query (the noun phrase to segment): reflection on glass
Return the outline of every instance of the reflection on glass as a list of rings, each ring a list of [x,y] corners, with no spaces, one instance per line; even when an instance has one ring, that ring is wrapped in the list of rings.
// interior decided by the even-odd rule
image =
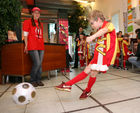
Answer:
[[[56,23],[49,23],[49,35],[50,43],[57,43],[56,31],[55,24]]]

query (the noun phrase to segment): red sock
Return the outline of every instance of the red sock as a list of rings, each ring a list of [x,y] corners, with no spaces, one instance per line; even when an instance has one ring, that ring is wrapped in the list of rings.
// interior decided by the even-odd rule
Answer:
[[[75,77],[71,80],[65,83],[66,85],[70,85],[71,86],[76,83],[80,81],[81,80],[82,80],[88,76],[88,74],[83,71],[84,72],[82,72]]]
[[[116,62],[118,68],[119,66],[119,59],[116,59]]]
[[[84,60],[81,60],[81,67],[85,66],[84,65]]]
[[[82,60],[80,60],[80,67],[82,67]]]
[[[92,91],[91,90],[91,86],[92,87],[96,80],[96,77],[90,77],[88,83],[86,90],[88,92]]]
[[[114,67],[116,64],[116,60],[115,58]]]
[[[123,65],[124,69],[126,66],[126,62],[127,61],[123,60]]]

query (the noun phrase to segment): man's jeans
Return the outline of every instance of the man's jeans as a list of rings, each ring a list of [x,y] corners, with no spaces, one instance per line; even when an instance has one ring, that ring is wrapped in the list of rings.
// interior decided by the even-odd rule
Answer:
[[[33,65],[32,66],[31,73],[30,71],[31,80],[29,81],[34,82],[40,82],[41,80],[42,67],[42,63],[44,54],[44,50],[32,50],[28,52],[30,53],[29,54],[32,60]]]
[[[138,57],[132,56],[133,57],[129,57],[128,60],[128,61],[137,67],[140,68],[140,59],[138,62],[137,59]]]

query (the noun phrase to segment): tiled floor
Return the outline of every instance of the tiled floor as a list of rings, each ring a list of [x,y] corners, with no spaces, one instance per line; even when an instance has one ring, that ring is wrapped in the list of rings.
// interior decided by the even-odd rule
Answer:
[[[0,85],[0,113],[140,113],[140,71],[135,72],[123,70],[119,70],[111,68],[106,74],[100,74],[97,76],[97,80],[95,84],[92,89],[92,95],[87,99],[83,100],[79,100],[79,97],[82,92],[82,90],[86,87],[88,80],[88,76],[85,80],[81,81],[72,87],[72,91],[70,92],[59,91],[54,89],[54,86],[60,84],[62,80],[63,81],[67,81],[67,80],[71,79],[79,73],[82,71],[77,69],[71,71],[73,72],[68,75],[64,76],[59,73],[58,73],[57,77],[54,76],[53,75],[49,81],[46,77],[42,82],[46,85],[42,87],[37,87],[36,90],[37,94],[35,100],[27,105],[18,105],[13,102],[12,97],[11,90],[17,85],[15,84],[10,84]]]

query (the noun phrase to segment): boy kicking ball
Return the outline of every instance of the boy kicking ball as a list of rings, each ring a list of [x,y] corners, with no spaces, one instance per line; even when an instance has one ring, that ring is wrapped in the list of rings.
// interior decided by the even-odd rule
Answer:
[[[96,77],[99,72],[103,72],[104,73],[108,70],[110,65],[114,63],[117,51],[116,49],[117,47],[117,41],[115,29],[112,23],[105,21],[105,20],[104,16],[102,12],[97,10],[92,11],[89,16],[89,21],[91,25],[92,29],[96,29],[97,31],[96,33],[86,38],[86,41],[89,43],[96,39],[97,39],[97,41],[94,52],[94,56],[90,63],[89,64],[84,70],[84,71],[79,74],[71,80],[66,82],[63,82],[59,85],[54,87],[59,90],[69,91],[70,93],[71,89],[71,86],[76,83],[84,79],[89,75],[90,76],[89,79],[87,86],[85,90],[83,90],[83,92],[79,98],[80,99],[85,99],[90,96],[91,92],[91,89],[96,80]]]

